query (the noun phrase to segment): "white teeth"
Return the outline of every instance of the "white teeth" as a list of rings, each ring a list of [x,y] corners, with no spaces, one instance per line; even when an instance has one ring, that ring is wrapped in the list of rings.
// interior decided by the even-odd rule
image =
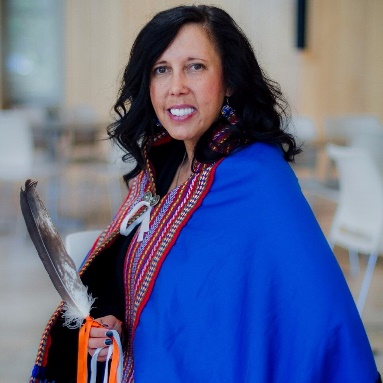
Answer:
[[[177,116],[184,116],[192,113],[195,110],[192,108],[185,108],[181,109],[171,108],[170,111],[171,114]]]

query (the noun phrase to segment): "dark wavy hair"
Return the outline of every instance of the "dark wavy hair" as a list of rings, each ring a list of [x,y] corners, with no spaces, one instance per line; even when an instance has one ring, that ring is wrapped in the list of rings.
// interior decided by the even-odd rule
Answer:
[[[231,17],[223,10],[213,6],[195,5],[193,6],[180,6],[163,11],[154,16],[139,33],[133,45],[128,63],[125,69],[119,94],[114,110],[117,114],[117,120],[108,127],[108,135],[127,151],[124,160],[132,159],[136,160],[136,167],[124,177],[126,182],[144,168],[144,160],[142,150],[143,143],[150,144],[155,132],[156,116],[151,102],[149,90],[151,70],[156,61],[173,41],[182,26],[191,23],[199,24],[206,28],[218,49],[223,67],[223,78],[231,92],[230,103],[240,120],[237,125],[230,125],[230,138],[242,146],[254,142],[264,142],[278,145],[283,149],[285,161],[293,161],[295,155],[300,152],[293,137],[282,129],[289,117],[288,106],[277,83],[267,78],[257,62],[252,46],[242,31]],[[200,163],[211,163],[227,155],[224,151],[213,151],[210,144],[213,126],[196,143],[194,156]]]

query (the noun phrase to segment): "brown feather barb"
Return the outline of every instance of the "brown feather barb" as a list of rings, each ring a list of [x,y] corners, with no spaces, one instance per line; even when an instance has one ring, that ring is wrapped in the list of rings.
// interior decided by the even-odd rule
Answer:
[[[29,234],[42,262],[52,281],[56,289],[65,303],[63,318],[67,327],[74,328],[80,327],[84,319],[89,315],[94,299],[87,293],[87,289],[83,284],[79,276],[74,262],[68,254],[60,237],[43,203],[39,197],[36,188],[37,182],[29,179],[25,183],[25,191],[21,187],[20,194],[20,205]]]

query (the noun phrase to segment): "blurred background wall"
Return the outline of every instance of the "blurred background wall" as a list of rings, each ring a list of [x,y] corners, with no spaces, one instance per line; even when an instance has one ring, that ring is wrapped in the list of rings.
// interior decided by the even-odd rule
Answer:
[[[308,29],[308,47],[302,56],[301,88],[297,105],[301,113],[314,116],[319,120],[326,115],[367,113],[376,114],[382,119],[383,115],[383,25],[381,21],[383,16],[383,2],[379,0],[313,0],[309,2]]]
[[[117,160],[122,152],[112,152],[103,137],[119,87],[119,81],[135,37],[143,25],[158,11],[181,3],[190,4],[202,1],[173,0],[0,0],[0,269],[0,302],[2,345],[0,352],[0,382],[15,383],[27,381],[36,353],[38,343],[46,321],[60,300],[27,237],[19,207],[19,189],[27,178],[39,179],[39,191],[62,237],[71,232],[87,229],[101,229],[108,225],[127,191],[120,178],[130,165]],[[327,140],[340,140],[346,143],[352,132],[364,130],[373,134],[350,141],[363,144],[374,157],[383,173],[383,43],[383,0],[211,0],[230,13],[251,40],[260,63],[270,77],[279,82],[291,105],[297,134],[306,143],[305,151],[295,167],[301,185],[326,236],[330,230],[339,199],[339,182],[335,167],[329,166],[325,145]],[[383,369],[383,265],[379,261],[363,318],[381,373]],[[297,4],[306,2],[306,44],[304,49],[297,49],[296,38]],[[362,272],[355,280],[346,251],[340,252],[338,247],[336,253],[355,297],[360,286]],[[367,191],[350,200],[353,206],[364,206],[359,202],[377,195],[378,188],[368,188],[364,169],[358,174],[354,165],[349,174],[361,185],[367,184]],[[318,139],[317,131],[325,132],[324,118],[336,115],[358,115],[334,129],[334,122],[327,131],[333,133]],[[368,224],[351,222],[351,227],[357,238],[364,238],[353,227],[370,227],[375,218],[365,214]],[[364,122],[365,114],[372,125]],[[19,111],[3,111],[16,107]],[[17,368],[12,368],[17,357]]]
[[[306,49],[296,49],[296,14],[297,0],[216,0],[214,4],[227,10],[250,37],[260,62],[270,77],[280,83],[292,106],[293,113],[313,116],[320,126],[322,118],[329,114],[362,113],[373,113],[383,117],[383,45],[381,41],[383,36],[383,0],[307,0]],[[55,7],[60,17],[55,22],[58,37],[62,30],[62,42],[57,45],[62,50],[57,52],[58,68],[57,103],[66,107],[87,103],[95,109],[102,120],[107,120],[118,89],[118,82],[134,38],[140,29],[157,11],[179,4],[201,3],[201,1],[155,0],[142,0],[138,2],[131,0],[69,0],[37,1],[3,0],[1,4],[2,20],[2,69],[0,73],[3,86],[0,95],[0,103],[3,108],[13,106],[6,92],[7,59],[4,55],[4,32],[9,4],[26,3],[30,5],[40,3],[40,7]],[[54,55],[53,48],[41,55]],[[36,46],[44,41],[33,41]],[[47,15],[46,22],[54,16]],[[19,29],[28,35],[28,30]]]

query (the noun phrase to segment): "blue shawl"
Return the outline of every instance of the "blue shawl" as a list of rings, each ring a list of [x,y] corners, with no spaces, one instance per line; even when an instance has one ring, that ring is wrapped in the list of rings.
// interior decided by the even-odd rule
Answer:
[[[251,383],[340,383],[374,383],[378,381],[378,373],[364,328],[342,273],[313,214],[300,189],[296,176],[283,158],[281,150],[269,145],[256,143],[207,168],[189,182],[191,186],[169,193],[162,208],[153,215],[154,223],[167,202],[177,198],[182,205],[177,214],[186,217],[176,228],[162,259],[148,268],[153,277],[146,295],[140,293],[134,298],[139,302],[132,341],[129,345],[131,358],[126,358],[125,373],[132,366],[136,383]],[[145,192],[144,183],[136,183],[113,222],[96,242],[88,256],[82,271],[93,265],[93,260],[116,239],[120,222],[139,196]],[[51,330],[58,325],[62,305],[50,319],[41,341],[36,362],[30,382],[44,382]],[[152,257],[161,251],[162,242],[152,241]],[[129,253],[134,259],[140,247],[132,240],[135,251]],[[150,231],[153,239],[158,233],[154,224]],[[168,214],[166,222],[160,220],[162,227],[173,219]]]
[[[335,383],[344,382],[377,382],[378,374],[366,334],[343,275],[311,210],[302,194],[296,177],[279,149],[263,144],[255,144],[230,156],[218,165],[210,191],[184,227],[163,263],[152,292],[141,315],[134,339],[134,375],[136,383],[249,382]]]

